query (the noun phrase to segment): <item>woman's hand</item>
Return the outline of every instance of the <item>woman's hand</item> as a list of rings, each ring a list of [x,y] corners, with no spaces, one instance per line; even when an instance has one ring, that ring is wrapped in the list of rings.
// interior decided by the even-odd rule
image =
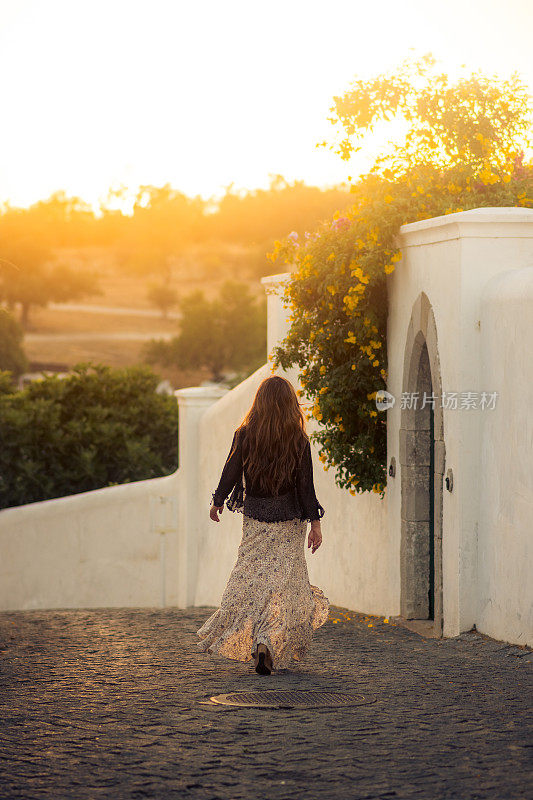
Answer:
[[[316,551],[322,542],[322,536],[321,531],[320,522],[316,523],[316,525],[314,521],[311,525],[311,529],[309,533],[308,540],[308,547],[312,547],[312,554]]]
[[[218,507],[213,505],[210,509],[210,518],[214,521],[219,522],[220,520],[218,516],[218,512],[222,513],[223,509],[223,506]]]

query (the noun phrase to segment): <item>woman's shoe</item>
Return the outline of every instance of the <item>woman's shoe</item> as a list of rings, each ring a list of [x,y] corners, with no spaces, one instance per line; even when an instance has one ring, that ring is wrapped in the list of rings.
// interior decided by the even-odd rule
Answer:
[[[272,671],[272,658],[270,652],[265,644],[262,643],[257,646],[256,655],[256,663],[255,670],[258,674],[269,675]]]

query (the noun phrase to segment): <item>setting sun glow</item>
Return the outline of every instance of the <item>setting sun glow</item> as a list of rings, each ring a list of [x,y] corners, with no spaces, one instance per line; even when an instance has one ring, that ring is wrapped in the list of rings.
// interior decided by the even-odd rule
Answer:
[[[527,83],[533,85],[530,39],[533,8],[529,0],[449,2],[444,5],[414,0],[374,4],[343,0],[332,6],[314,0],[266,3],[201,1],[76,0],[0,0],[0,43],[2,127],[0,157],[0,201],[25,206],[60,189],[96,204],[111,187],[170,184],[191,196],[218,197],[230,183],[245,189],[268,185],[269,175],[279,174],[318,185],[333,185],[367,168],[368,162],[356,156],[348,165],[327,149],[316,149],[317,142],[330,136],[329,109],[334,95],[344,92],[354,75],[365,77],[390,69],[408,55],[432,52],[450,74],[465,67],[509,74],[516,69]]]

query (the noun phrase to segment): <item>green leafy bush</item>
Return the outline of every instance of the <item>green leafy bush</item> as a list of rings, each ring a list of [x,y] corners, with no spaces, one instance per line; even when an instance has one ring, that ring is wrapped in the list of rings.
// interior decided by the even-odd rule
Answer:
[[[147,365],[116,369],[89,362],[76,364],[73,374],[65,378],[50,376],[31,383],[21,391],[13,391],[7,371],[0,374],[0,508],[64,496],[113,485],[167,475],[178,468],[178,407],[175,397],[155,393],[159,378]]]

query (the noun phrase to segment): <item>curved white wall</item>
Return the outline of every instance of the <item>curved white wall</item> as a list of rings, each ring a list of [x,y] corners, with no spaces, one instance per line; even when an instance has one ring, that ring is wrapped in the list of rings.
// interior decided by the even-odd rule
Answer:
[[[478,612],[477,629],[493,637],[528,645],[533,645],[533,308],[533,259],[532,266],[507,272],[492,279],[486,286],[482,296],[480,321],[482,344],[482,376],[486,391],[498,391],[495,408],[482,414],[480,480],[480,512],[478,542]]]

